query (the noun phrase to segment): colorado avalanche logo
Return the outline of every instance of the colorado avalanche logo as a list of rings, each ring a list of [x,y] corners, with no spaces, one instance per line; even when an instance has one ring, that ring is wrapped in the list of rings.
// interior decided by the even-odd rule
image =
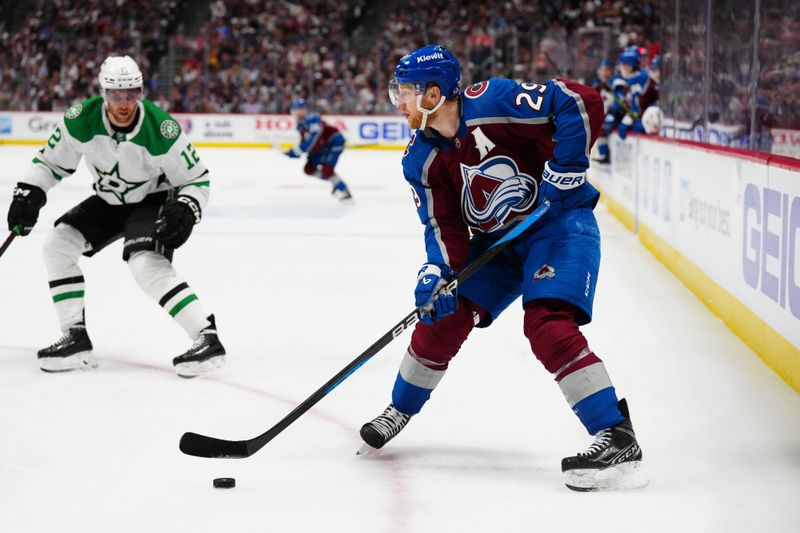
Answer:
[[[534,178],[521,172],[513,159],[506,156],[495,156],[474,167],[461,164],[463,182],[462,197],[462,209],[466,223],[487,233],[500,229],[514,222],[531,211],[534,205],[538,190],[537,182]]]
[[[535,273],[533,277],[534,281],[539,281],[543,279],[551,278],[555,278],[555,269],[551,266],[547,264],[543,264]]]

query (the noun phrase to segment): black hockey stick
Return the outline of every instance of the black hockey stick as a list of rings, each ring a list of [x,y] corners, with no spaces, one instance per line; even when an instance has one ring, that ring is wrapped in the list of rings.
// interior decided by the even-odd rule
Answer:
[[[235,441],[220,439],[191,432],[184,433],[180,441],[179,448],[185,454],[199,457],[214,458],[245,458],[254,454],[300,417],[399,335],[418,321],[420,316],[420,309],[415,309],[387,332],[378,340],[275,425],[262,434],[252,439]],[[499,253],[515,238],[525,231],[545,214],[551,205],[546,201],[538,207],[520,224],[501,238],[457,275],[445,288],[451,290],[464,282]]]
[[[19,234],[20,230],[19,226],[15,226],[9,235],[0,248],[0,256],[2,256],[11,243]]]

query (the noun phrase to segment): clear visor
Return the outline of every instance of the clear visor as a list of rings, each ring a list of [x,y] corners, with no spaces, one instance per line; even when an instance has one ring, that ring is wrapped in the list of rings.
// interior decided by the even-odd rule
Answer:
[[[417,95],[422,93],[417,91],[414,84],[408,83],[401,84],[397,79],[391,79],[388,85],[388,92],[390,101],[395,107],[399,107],[403,103],[408,103],[415,102]]]
[[[114,103],[125,103],[136,102],[140,100],[142,95],[142,88],[134,88],[132,89],[106,89],[104,92],[106,101]]]

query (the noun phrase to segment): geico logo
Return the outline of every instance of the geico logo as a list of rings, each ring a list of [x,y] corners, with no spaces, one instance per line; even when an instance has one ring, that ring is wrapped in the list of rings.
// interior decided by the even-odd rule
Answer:
[[[28,120],[28,126],[31,131],[37,132],[48,131],[52,131],[56,127],[57,123],[54,121],[48,120],[47,118],[39,116],[35,116]]]
[[[390,141],[405,140],[410,139],[412,132],[405,122],[386,122],[382,123],[376,122],[363,122],[359,124],[359,137],[366,140],[386,140]]]
[[[434,59],[444,59],[444,57],[442,53],[437,53],[433,54],[427,55],[417,57],[417,63],[419,63],[427,61]]]
[[[743,211],[743,237],[742,260],[744,281],[753,288],[757,289],[784,308],[788,305],[792,315],[800,320],[800,270],[797,258],[800,252],[800,198],[769,188],[760,188],[753,184],[747,184],[744,194]]]

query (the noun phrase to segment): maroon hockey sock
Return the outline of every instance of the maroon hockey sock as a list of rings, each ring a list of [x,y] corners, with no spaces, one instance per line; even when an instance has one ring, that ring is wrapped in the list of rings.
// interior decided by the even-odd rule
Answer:
[[[334,175],[334,167],[331,165],[324,164],[322,165],[321,166],[321,177],[326,180],[330,178],[330,177]]]
[[[583,352],[588,351],[588,342],[580,331],[575,320],[575,307],[567,302],[551,299],[543,299],[529,302],[525,307],[524,324],[524,331],[534,353],[537,358],[552,375],[562,370],[559,375],[563,374],[563,367],[573,361]],[[592,353],[593,362],[600,361]],[[570,371],[576,370],[581,367],[576,367]]]
[[[419,321],[413,332],[409,350],[416,358],[424,363],[427,367],[441,370],[446,369],[449,362],[456,354],[474,327],[475,323],[474,312],[478,312],[481,317],[484,313],[479,307],[464,299],[459,298],[459,307],[455,313],[436,322],[431,327]]]

